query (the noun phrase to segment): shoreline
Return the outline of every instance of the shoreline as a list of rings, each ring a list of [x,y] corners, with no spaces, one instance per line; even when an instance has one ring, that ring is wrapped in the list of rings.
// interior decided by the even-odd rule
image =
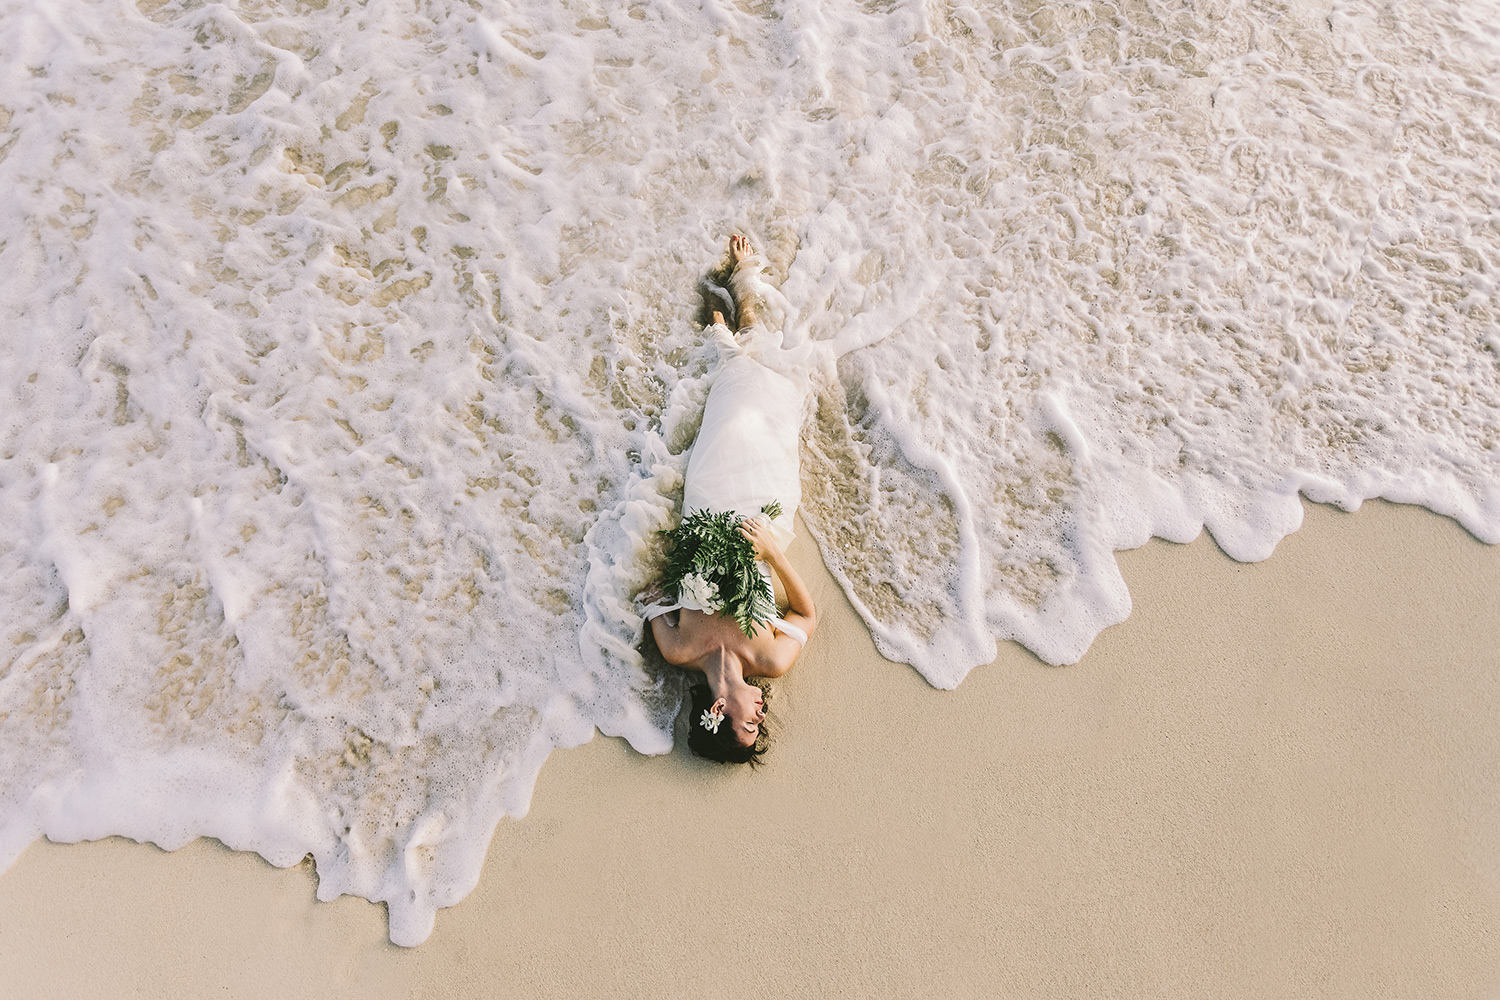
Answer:
[[[1233,563],[1204,535],[1186,546],[1159,541],[1117,555],[1135,605],[1129,620],[1102,633],[1079,664],[1052,667],[1012,642],[952,692],[932,688],[910,667],[884,660],[803,533],[789,551],[820,606],[819,634],[771,701],[775,743],[758,773],[696,761],[682,748],[646,759],[614,738],[555,753],[541,772],[529,816],[497,827],[478,889],[439,916],[431,939],[409,951],[387,943],[384,907],[353,898],[317,904],[310,863],[284,870],[201,839],[174,854],[116,838],[88,845],[33,844],[0,880],[0,973],[13,996],[64,997],[97,994],[273,996],[686,996],[736,992],[796,996],[1490,996],[1500,984],[1500,691],[1500,551],[1429,511],[1371,500],[1352,514],[1306,502],[1306,521],[1265,563]]]

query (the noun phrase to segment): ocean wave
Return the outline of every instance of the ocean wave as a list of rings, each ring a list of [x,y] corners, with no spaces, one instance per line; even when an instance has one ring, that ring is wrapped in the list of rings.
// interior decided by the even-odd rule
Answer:
[[[1500,542],[1500,231],[1499,13],[1491,3],[852,2],[558,3],[143,0],[104,7],[71,0],[8,0],[0,17],[0,267],[0,394],[0,598],[8,648],[0,678],[0,864],[42,834],[62,841],[121,834],[171,847],[206,834],[285,866],[315,856],[322,899],[349,892],[389,904],[392,940],[413,945],[473,886],[497,819],[523,813],[545,756],[603,730],[650,754],[669,750],[680,682],[641,661],[633,594],[652,576],[717,353],[692,322],[699,280],[737,227],[763,248],[782,343],[824,359],[815,413],[803,436],[803,518],[884,652],[949,688],[1015,638],[1052,663],[1072,662],[1131,606],[1112,554],[1157,536],[1185,542],[1206,526],[1231,557],[1261,560],[1301,521],[1300,495],[1350,508],[1374,496],[1429,506]]]

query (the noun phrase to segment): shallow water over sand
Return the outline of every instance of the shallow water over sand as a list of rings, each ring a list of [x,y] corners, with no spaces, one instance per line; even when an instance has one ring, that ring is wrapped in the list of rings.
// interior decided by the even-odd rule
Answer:
[[[783,341],[821,357],[825,373],[803,448],[803,518],[884,651],[948,687],[1014,637],[1051,662],[1072,662],[1130,606],[1112,554],[1155,535],[1186,541],[1206,524],[1230,556],[1259,560],[1301,522],[1297,493],[1351,507],[1372,495],[1424,504],[1500,541],[1500,95],[1495,3],[781,3],[633,4],[374,2],[7,2],[0,17],[0,268],[0,524],[0,642],[0,860],[44,833],[61,840],[121,833],[171,846],[207,833],[285,865],[314,854],[325,899],[346,891],[390,902],[393,940],[415,944],[472,885],[498,816],[523,812],[544,757],[601,729],[651,753],[668,749],[678,683],[641,667],[630,597],[653,573],[652,530],[667,523],[716,353],[692,322],[698,280],[737,226],[765,249]]]

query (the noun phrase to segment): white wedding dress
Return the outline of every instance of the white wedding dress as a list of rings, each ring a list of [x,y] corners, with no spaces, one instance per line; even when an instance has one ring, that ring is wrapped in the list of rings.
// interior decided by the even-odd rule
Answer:
[[[794,516],[800,500],[799,438],[807,389],[805,378],[795,381],[746,353],[739,353],[724,360],[712,386],[686,472],[683,506],[684,514],[705,509],[715,513],[730,511],[746,516],[758,515],[773,500],[781,504],[781,514],[770,522],[778,544],[784,548],[794,539]]]
[[[719,342],[723,356],[708,397],[698,435],[692,447],[685,476],[683,513],[703,510],[762,517],[762,508],[774,500],[782,510],[769,524],[778,545],[785,549],[794,538],[794,518],[801,498],[799,440],[810,383],[806,367],[794,363],[778,364],[780,348],[760,326],[743,330],[737,338],[721,325],[710,329]],[[684,600],[677,603],[655,605],[645,610],[648,618],[681,608],[701,610],[694,601]],[[806,636],[801,629],[777,618],[770,620],[773,627],[805,644]],[[762,561],[758,565],[769,580],[770,570]]]

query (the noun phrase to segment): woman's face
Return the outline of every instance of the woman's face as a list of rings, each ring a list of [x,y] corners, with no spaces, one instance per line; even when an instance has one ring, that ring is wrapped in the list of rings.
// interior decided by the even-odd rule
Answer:
[[[749,683],[741,683],[727,697],[719,700],[723,703],[722,710],[725,716],[725,725],[729,725],[737,741],[743,746],[752,746],[758,737],[760,725],[766,716],[763,694],[759,688]]]

